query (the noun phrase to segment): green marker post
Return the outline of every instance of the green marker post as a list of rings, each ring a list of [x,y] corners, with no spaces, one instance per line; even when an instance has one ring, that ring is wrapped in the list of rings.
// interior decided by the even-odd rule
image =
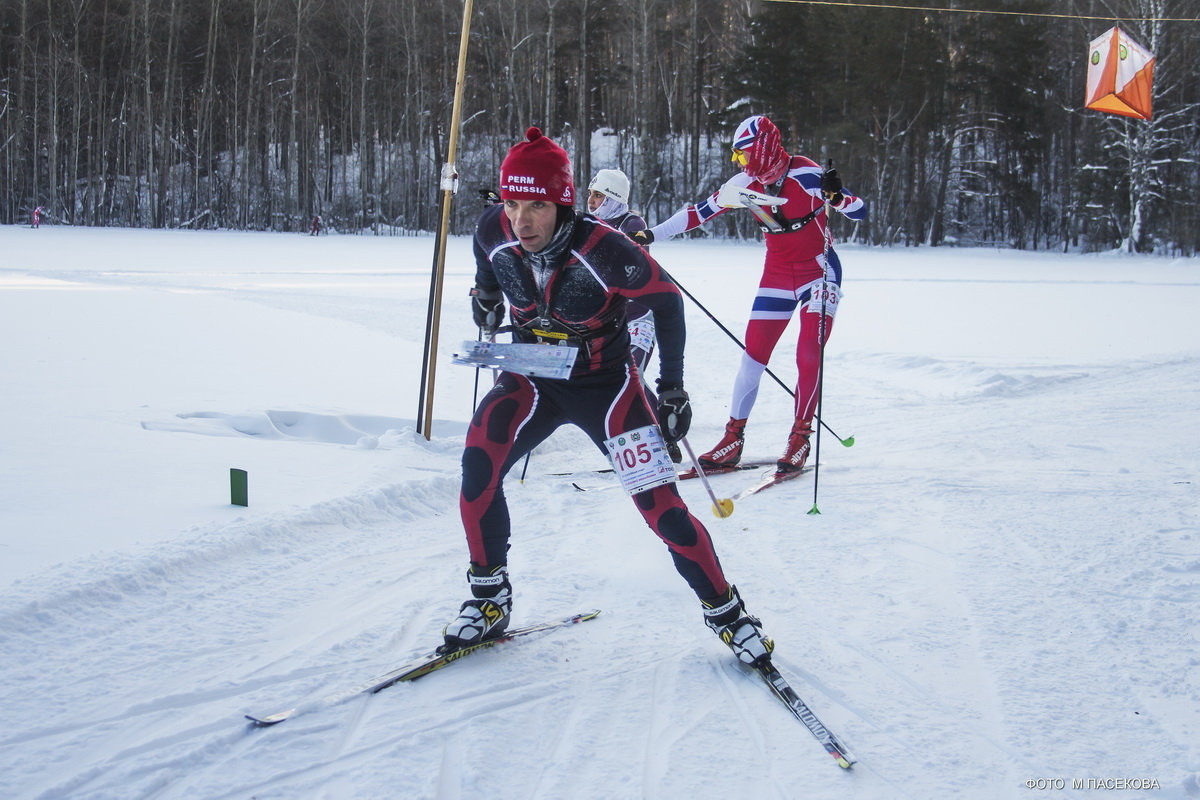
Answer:
[[[231,504],[244,507],[248,507],[248,475],[245,470],[234,468],[230,468],[230,477]]]

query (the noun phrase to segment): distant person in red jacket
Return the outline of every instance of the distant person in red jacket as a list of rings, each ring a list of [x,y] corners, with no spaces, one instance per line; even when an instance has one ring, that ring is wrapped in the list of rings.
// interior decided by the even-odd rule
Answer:
[[[315,236],[320,235],[322,228],[322,221],[320,215],[313,215],[310,226],[310,235]]]
[[[45,212],[44,208],[41,206],[37,206],[32,213],[32,227],[36,229],[40,227],[40,222],[42,217]]]

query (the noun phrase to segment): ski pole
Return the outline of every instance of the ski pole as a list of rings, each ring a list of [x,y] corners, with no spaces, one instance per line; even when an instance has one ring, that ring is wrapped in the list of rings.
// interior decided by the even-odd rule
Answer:
[[[732,498],[718,499],[712,489],[707,477],[694,453],[692,448],[686,437],[682,437],[680,440],[684,447],[694,468],[713,504],[712,508],[714,515],[720,518],[729,517],[733,512],[734,506]]]
[[[747,350],[745,344],[699,301],[672,275],[670,279],[676,284],[683,294],[687,297],[728,336],[744,351]],[[828,424],[821,420],[819,424],[827,430],[845,447],[850,447],[854,445],[856,439],[852,436],[842,439]],[[764,371],[794,399],[795,391],[789,387],[768,367]]]
[[[475,368],[472,410],[472,416],[477,409],[478,401],[479,376],[481,367],[477,366]],[[482,340],[482,328],[477,329],[477,342]]]
[[[821,421],[823,402],[823,377],[824,355],[826,332],[826,302],[827,284],[823,280],[821,285],[822,295],[818,339],[820,347],[817,386],[817,397],[816,416],[818,423],[816,431],[816,441],[813,455],[815,460],[814,471],[814,482],[813,503],[812,507],[807,513],[811,515],[820,514],[817,502],[820,469]],[[826,202],[827,214],[829,206]]]
[[[829,231],[831,206],[827,196],[824,203],[825,223],[824,237],[825,241],[824,255],[822,267],[824,274],[821,284],[821,297],[818,336],[819,354],[818,365],[816,417],[818,421],[815,446],[813,455],[816,461],[814,468],[813,506],[807,513],[811,515],[820,515],[817,502],[819,481],[821,432],[820,423],[823,404],[824,353],[827,328],[826,321],[826,307],[828,292],[828,254],[831,248],[831,236]],[[832,160],[827,162],[826,171],[832,168]]]

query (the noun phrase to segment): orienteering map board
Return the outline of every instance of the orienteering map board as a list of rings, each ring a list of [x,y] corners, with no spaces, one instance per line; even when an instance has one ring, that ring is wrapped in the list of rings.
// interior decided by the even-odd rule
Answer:
[[[452,363],[467,366],[492,368],[534,377],[557,379],[569,378],[579,349],[574,346],[559,346],[524,343],[501,343],[481,341],[463,341],[461,352],[453,355]]]

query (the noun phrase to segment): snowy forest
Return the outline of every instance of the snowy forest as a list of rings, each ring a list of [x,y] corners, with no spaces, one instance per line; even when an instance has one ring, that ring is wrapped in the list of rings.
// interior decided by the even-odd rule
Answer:
[[[863,243],[883,245],[976,245],[1079,252],[1113,250],[1194,255],[1200,244],[1200,21],[1195,0],[927,0],[944,10],[885,8],[879,0],[840,5],[753,0],[475,0],[471,22],[452,233],[468,233],[480,207],[475,192],[491,188],[503,153],[531,125],[539,125],[572,153],[580,186],[600,167],[622,168],[633,178],[633,205],[653,223],[714,189],[733,172],[727,148],[733,125],[751,113],[766,113],[778,122],[790,150],[836,166],[848,186],[870,202],[872,218],[844,235]],[[420,232],[438,227],[439,174],[446,156],[464,3],[451,0],[0,0],[0,223],[21,223],[40,205],[52,224],[303,231],[314,213],[339,232]],[[1087,43],[1116,23],[1157,56],[1152,120],[1135,120],[1083,109]],[[751,235],[748,221],[728,215],[702,235]]]

